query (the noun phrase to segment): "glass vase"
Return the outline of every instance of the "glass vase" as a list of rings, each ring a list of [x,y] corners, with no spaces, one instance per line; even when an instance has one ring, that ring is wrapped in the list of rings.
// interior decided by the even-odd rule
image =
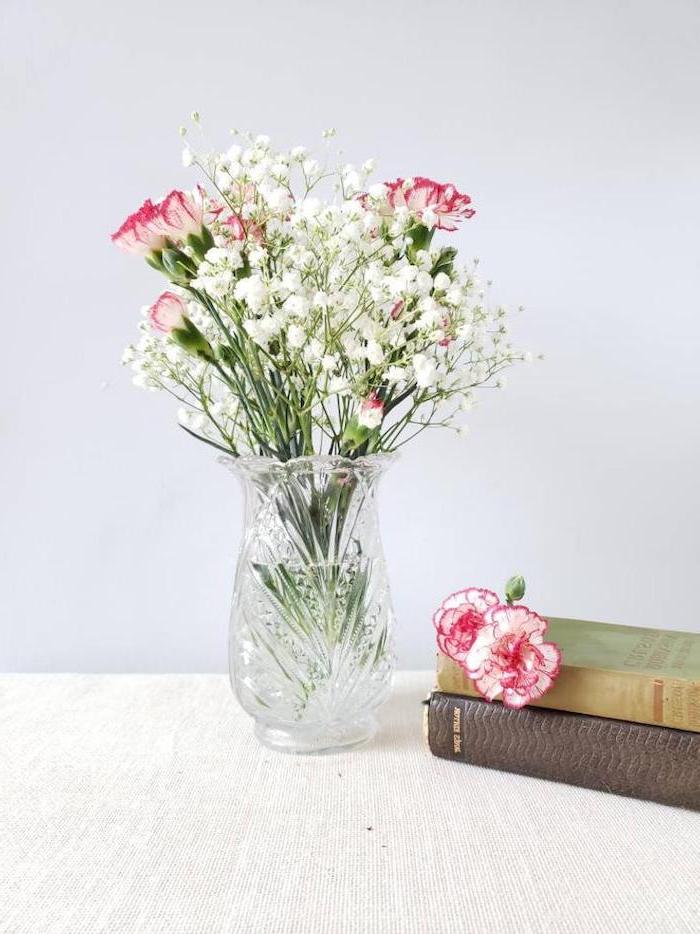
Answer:
[[[245,494],[244,533],[236,572],[230,630],[230,670],[233,689],[243,708],[255,719],[255,733],[262,743],[277,750],[295,753],[320,753],[356,746],[372,736],[376,727],[374,713],[389,692],[393,667],[392,627],[393,617],[387,575],[379,533],[376,494],[379,478],[393,458],[387,454],[352,460],[328,456],[303,457],[284,462],[262,457],[221,458],[242,481]]]

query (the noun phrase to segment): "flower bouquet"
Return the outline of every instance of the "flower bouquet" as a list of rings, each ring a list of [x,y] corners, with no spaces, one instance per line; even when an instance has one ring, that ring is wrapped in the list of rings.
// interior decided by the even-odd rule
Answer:
[[[366,739],[374,730],[373,712],[388,693],[392,666],[392,612],[375,506],[376,486],[397,450],[432,424],[460,430],[461,412],[471,406],[476,387],[495,386],[504,368],[525,357],[508,343],[504,309],[489,307],[474,264],[459,266],[455,248],[441,240],[474,214],[469,195],[422,176],[372,184],[373,163],[330,167],[300,147],[278,152],[267,137],[243,134],[225,153],[200,152],[186,144],[183,160],[201,170],[207,182],[189,191],[172,191],[158,202],[147,200],[112,236],[116,245],[145,259],[170,285],[146,310],[139,339],[123,356],[139,386],[168,392],[180,402],[179,423],[185,431],[220,452],[223,463],[243,481],[246,497],[245,527],[234,587],[230,649],[232,681],[241,704],[255,719],[258,738],[274,748],[300,752],[350,746]]]

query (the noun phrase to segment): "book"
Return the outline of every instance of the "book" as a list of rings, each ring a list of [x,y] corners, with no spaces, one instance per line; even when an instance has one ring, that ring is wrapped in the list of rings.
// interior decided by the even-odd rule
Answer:
[[[559,644],[562,652],[562,668],[553,686],[545,696],[532,703],[536,706],[700,732],[700,633],[641,628],[550,617],[547,639]],[[478,696],[473,684],[460,666],[442,653],[438,653],[437,690],[470,696]]]
[[[480,699],[433,691],[427,704],[427,737],[430,750],[434,755],[471,764],[692,809],[700,811],[700,734],[580,714],[527,707],[517,710]]]

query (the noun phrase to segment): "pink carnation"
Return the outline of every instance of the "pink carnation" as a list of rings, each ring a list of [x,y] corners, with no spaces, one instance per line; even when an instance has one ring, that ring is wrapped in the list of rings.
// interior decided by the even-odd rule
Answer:
[[[162,293],[153,306],[149,309],[148,316],[154,329],[163,333],[169,334],[174,328],[182,328],[185,322],[185,316],[186,308],[184,302],[173,292],[167,291]]]
[[[402,298],[394,303],[390,311],[390,316],[392,320],[397,320],[403,310],[405,302]]]
[[[199,234],[204,224],[205,204],[205,192],[199,185],[193,192],[183,192],[179,190],[173,190],[163,199],[159,206],[161,228],[172,241],[184,241],[189,234]]]
[[[128,252],[145,256],[164,247],[166,239],[165,233],[162,227],[160,206],[153,204],[151,200],[147,199],[137,212],[129,216],[117,231],[111,237],[112,241],[120,248]]]
[[[542,696],[551,687],[559,672],[562,654],[556,644],[543,641],[548,622],[525,606],[500,604],[488,609],[484,615],[484,624],[479,630],[467,654],[465,667],[478,692],[489,701],[501,695],[505,706],[518,708]]]
[[[155,204],[148,198],[138,211],[130,216],[112,236],[112,241],[118,246],[126,251],[142,255],[146,255],[163,248],[168,240],[178,244],[182,244],[190,233],[199,234],[205,223],[213,221],[224,208],[213,202],[208,202],[205,190],[200,185],[192,192],[173,190],[163,199]]]
[[[247,236],[259,242],[263,241],[263,231],[260,226],[249,221],[243,221],[238,214],[232,213],[222,222],[228,229],[229,235],[235,240],[243,241]]]
[[[362,401],[359,411],[358,420],[358,424],[369,429],[374,429],[380,426],[383,418],[384,408],[383,403],[376,393],[372,392],[368,398]]]
[[[446,655],[460,663],[464,663],[468,653],[484,623],[484,615],[490,607],[498,604],[498,596],[490,590],[471,587],[457,592],[445,599],[433,616],[433,623],[437,631],[437,640],[440,650]]]
[[[238,214],[231,213],[223,222],[226,226],[232,239],[241,241],[245,239],[246,234],[243,222]]]
[[[398,208],[405,208],[421,221],[425,220],[426,225],[449,231],[455,231],[460,220],[473,217],[475,210],[470,207],[471,197],[458,191],[453,184],[442,184],[427,178],[418,176],[408,182],[401,178],[387,184],[387,203],[392,213]]]

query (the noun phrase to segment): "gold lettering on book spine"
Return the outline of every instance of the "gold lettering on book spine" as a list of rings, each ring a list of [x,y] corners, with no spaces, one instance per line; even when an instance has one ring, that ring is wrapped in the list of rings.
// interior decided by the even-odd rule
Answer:
[[[462,748],[461,725],[461,708],[456,705],[453,709],[453,716],[452,720],[453,730],[453,749],[455,753],[460,753]]]

